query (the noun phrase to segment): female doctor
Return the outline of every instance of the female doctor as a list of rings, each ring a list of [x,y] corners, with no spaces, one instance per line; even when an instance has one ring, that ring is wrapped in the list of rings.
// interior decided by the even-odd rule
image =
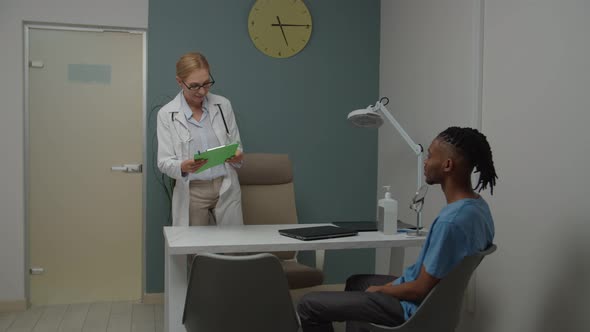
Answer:
[[[215,224],[221,225],[242,224],[241,193],[235,168],[240,167],[242,162],[242,148],[233,110],[229,99],[208,92],[214,83],[207,60],[201,53],[192,52],[181,56],[176,65],[176,80],[181,90],[175,98],[159,110],[157,122],[158,152],[158,169],[176,181],[172,201],[172,218],[174,226],[193,226]],[[207,161],[195,161],[193,155],[199,151],[204,151],[211,148],[236,142],[240,143],[237,153],[225,163],[195,174]]]

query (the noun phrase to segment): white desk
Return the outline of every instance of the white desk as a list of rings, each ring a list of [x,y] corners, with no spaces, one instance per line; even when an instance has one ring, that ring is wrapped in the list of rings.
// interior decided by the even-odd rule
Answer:
[[[329,224],[301,224],[297,225],[273,225],[219,226],[164,227],[165,247],[165,289],[164,332],[178,332],[185,331],[182,321],[182,317],[187,287],[187,264],[186,255],[206,252],[213,253],[258,252],[313,250],[318,250],[316,263],[323,264],[323,251],[331,249],[381,248],[391,248],[390,264],[389,268],[391,273],[399,275],[403,264],[404,247],[421,246],[426,238],[409,238],[402,234],[388,236],[378,232],[359,232],[358,236],[346,237],[322,240],[303,241],[283,236],[277,233],[279,229],[299,227],[305,227]]]

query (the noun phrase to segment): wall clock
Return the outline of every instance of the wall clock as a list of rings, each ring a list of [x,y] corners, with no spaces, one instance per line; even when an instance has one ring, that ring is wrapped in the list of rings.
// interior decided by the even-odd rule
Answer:
[[[277,58],[288,58],[300,52],[306,46],[310,39],[312,30],[312,19],[310,11],[302,0],[257,0],[251,9],[248,20],[248,29],[250,37],[256,48],[266,55]]]

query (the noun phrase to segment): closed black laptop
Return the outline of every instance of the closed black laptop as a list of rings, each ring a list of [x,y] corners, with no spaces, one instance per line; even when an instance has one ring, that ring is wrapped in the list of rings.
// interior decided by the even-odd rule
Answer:
[[[337,226],[346,228],[360,232],[371,231],[377,231],[378,227],[377,222],[373,221],[339,221],[331,223]],[[413,225],[408,224],[398,219],[397,226],[398,229],[414,229],[417,228]]]
[[[297,228],[279,230],[279,234],[297,239],[306,241],[310,240],[314,240],[334,238],[341,237],[354,236],[358,234],[357,231],[352,230],[344,228],[333,226],[315,226],[311,227]]]

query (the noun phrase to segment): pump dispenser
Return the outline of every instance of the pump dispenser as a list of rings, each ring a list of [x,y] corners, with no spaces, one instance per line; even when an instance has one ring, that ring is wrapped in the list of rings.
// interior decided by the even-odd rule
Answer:
[[[378,230],[387,235],[397,234],[398,205],[398,202],[391,197],[390,186],[384,186],[386,192],[384,197],[378,201]]]

